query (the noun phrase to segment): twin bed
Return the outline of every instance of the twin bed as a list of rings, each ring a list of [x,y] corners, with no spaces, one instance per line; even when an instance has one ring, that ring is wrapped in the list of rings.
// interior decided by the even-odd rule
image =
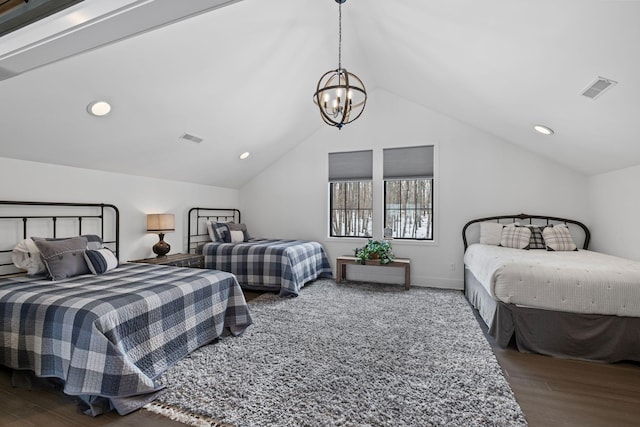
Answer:
[[[318,242],[301,240],[267,239],[251,238],[246,227],[238,227],[244,230],[242,241],[232,243],[230,237],[213,231],[216,227],[223,233],[227,232],[225,224],[241,225],[241,215],[238,209],[227,209],[194,207],[189,210],[188,235],[188,248],[190,252],[203,253],[205,268],[220,270],[233,273],[242,287],[250,290],[273,291],[284,297],[297,296],[300,290],[306,283],[320,278],[333,276],[329,261],[322,245]]]
[[[18,371],[31,371],[38,377],[58,379],[63,382],[63,392],[79,398],[86,413],[94,415],[114,409],[123,415],[153,400],[159,388],[155,380],[175,362],[197,348],[213,341],[227,331],[234,335],[240,334],[253,322],[241,289],[233,274],[219,271],[140,264],[124,264],[102,274],[81,274],[52,281],[41,275],[12,274],[9,258],[16,241],[47,231],[50,238],[79,235],[89,230],[100,236],[105,246],[109,246],[118,255],[119,214],[116,206],[97,204],[74,204],[1,202],[3,214],[0,218],[3,239],[16,239],[0,251],[0,267],[4,276],[0,282],[0,364]],[[60,258],[82,256],[82,253],[60,254]],[[104,237],[109,232],[113,238]]]
[[[519,351],[597,361],[614,362],[625,360],[640,361],[640,263],[587,250],[590,237],[588,228],[577,221],[561,218],[520,214],[475,219],[465,225],[462,232],[465,249],[465,294],[472,305],[476,308],[500,346],[505,347],[514,339]],[[567,226],[575,240],[582,241],[582,249],[549,251],[545,249],[524,249],[501,246],[495,242],[467,244],[479,240],[479,228],[487,223],[534,226],[541,228]]]

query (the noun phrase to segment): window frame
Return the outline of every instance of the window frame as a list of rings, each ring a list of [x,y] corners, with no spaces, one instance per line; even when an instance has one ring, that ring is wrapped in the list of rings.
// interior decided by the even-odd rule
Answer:
[[[416,238],[389,238],[404,246],[440,246],[439,227],[440,222],[439,207],[439,143],[423,142],[408,146],[394,146],[386,147],[377,145],[370,148],[363,148],[345,152],[348,153],[359,151],[368,151],[373,154],[372,163],[373,170],[370,178],[356,179],[351,178],[341,179],[334,179],[333,182],[348,181],[371,181],[373,202],[371,221],[372,228],[371,232],[372,236],[341,236],[332,234],[332,214],[334,207],[332,197],[332,187],[327,185],[326,202],[324,213],[325,223],[329,229],[325,231],[327,240],[336,242],[359,241],[365,242],[370,239],[384,239],[384,229],[386,225],[386,182],[395,179],[413,179],[418,178],[431,180],[431,239]],[[411,148],[423,146],[432,147],[432,170],[428,176],[406,177],[391,177],[385,180],[384,161],[384,151],[388,149]],[[331,184],[331,167],[329,164],[329,179],[327,183]],[[329,156],[346,151],[339,152],[328,151]]]
[[[328,223],[329,229],[329,238],[335,238],[369,239],[373,237],[374,228],[373,219],[375,207],[373,201],[373,180],[347,180],[343,181],[329,181],[329,219]],[[345,217],[347,217],[346,212],[355,210],[358,213],[362,211],[369,211],[371,220],[371,235],[351,235],[333,234],[333,217],[334,211],[341,211],[345,212]],[[345,193],[344,207],[341,209],[335,208],[334,199],[334,184],[346,184],[349,183],[358,183],[358,188],[357,192],[358,208],[348,208],[347,205],[346,198],[347,194]],[[361,185],[364,183],[368,183],[370,187],[371,207],[365,208],[360,208],[360,196],[362,193]]]
[[[435,181],[434,176],[430,178],[403,178],[383,179],[383,195],[382,208],[383,230],[386,230],[387,226],[387,214],[388,210],[387,205],[387,183],[394,181],[421,181],[430,181],[430,196],[431,206],[419,209],[417,208],[402,209],[402,203],[399,212],[403,211],[407,212],[411,211],[430,210],[431,221],[430,238],[406,237],[386,236],[383,238],[391,238],[395,240],[425,242],[435,243],[435,229],[436,222],[435,213],[436,209],[435,204]]]

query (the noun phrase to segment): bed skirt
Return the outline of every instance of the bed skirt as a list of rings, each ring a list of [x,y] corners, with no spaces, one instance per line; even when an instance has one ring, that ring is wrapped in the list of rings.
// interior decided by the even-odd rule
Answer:
[[[469,269],[465,268],[465,295],[473,307],[477,308],[480,315],[489,328],[489,334],[495,338],[498,346],[505,348],[514,336],[516,345],[519,351],[529,353],[538,353],[556,357],[606,362],[631,361],[640,361],[640,318],[605,315],[572,313],[518,306],[497,301],[491,296]]]

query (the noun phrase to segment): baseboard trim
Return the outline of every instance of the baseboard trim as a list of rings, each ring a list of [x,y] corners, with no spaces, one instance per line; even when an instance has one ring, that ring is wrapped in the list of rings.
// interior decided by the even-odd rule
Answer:
[[[464,288],[464,279],[456,279],[444,278],[421,276],[413,276],[411,282],[411,286],[422,287],[426,287],[446,289],[463,290]]]

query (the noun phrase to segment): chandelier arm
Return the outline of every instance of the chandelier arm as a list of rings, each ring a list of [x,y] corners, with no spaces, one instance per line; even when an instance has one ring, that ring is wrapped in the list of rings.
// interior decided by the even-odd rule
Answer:
[[[343,102],[342,113],[343,119],[343,123],[346,115],[347,119],[351,108],[349,104],[349,96],[348,96],[350,88],[349,79],[349,74],[346,69],[341,71],[344,77],[344,81],[341,82],[341,85],[344,91],[344,97]]]

